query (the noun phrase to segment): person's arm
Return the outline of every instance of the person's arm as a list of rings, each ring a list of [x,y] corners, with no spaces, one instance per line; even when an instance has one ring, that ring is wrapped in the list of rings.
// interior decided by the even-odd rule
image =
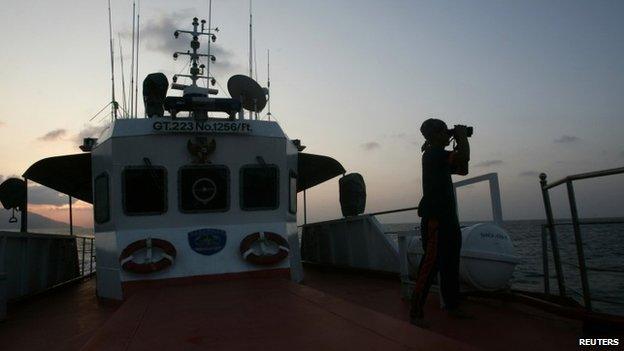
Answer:
[[[455,150],[451,154],[450,159],[452,171],[453,174],[463,175],[467,175],[469,173],[469,169],[468,165],[470,158],[470,148],[468,140],[467,131],[466,126],[455,126],[455,139],[457,143]]]

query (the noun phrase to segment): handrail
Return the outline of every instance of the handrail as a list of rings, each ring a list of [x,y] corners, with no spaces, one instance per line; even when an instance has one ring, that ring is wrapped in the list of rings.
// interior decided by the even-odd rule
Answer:
[[[391,210],[376,212],[365,214],[363,215],[368,215],[372,216],[379,215],[394,213],[409,211],[416,210],[418,209],[418,205],[414,207],[405,208],[399,209]]]
[[[546,182],[547,176],[544,172],[539,175],[541,190],[546,214],[547,224],[544,228],[548,228],[551,240],[553,256],[556,271],[560,294],[565,297],[565,287],[557,240],[556,227],[561,223],[555,223],[549,193],[550,189],[565,183],[566,185],[571,217],[575,240],[578,262],[578,267],[580,272],[583,295],[585,309],[592,310],[589,282],[587,274],[588,269],[585,264],[584,251],[581,232],[581,225],[590,224],[591,221],[580,221],[577,207],[573,181],[577,180],[601,177],[624,173],[624,167],[617,168],[571,175],[551,183]],[[542,237],[543,259],[547,261],[547,248],[545,244],[545,234],[543,233]],[[548,294],[548,285],[545,283],[545,289]],[[547,269],[547,264],[544,264],[544,269]],[[603,222],[594,224],[605,224]]]
[[[582,173],[568,176],[546,185],[547,186],[543,186],[543,189],[546,190],[553,188],[557,186],[565,183],[569,181],[585,179],[600,177],[619,174],[624,173],[624,167],[616,168],[598,171],[592,172]],[[540,176],[543,174],[545,179],[545,175],[543,172]]]
[[[609,220],[607,221],[579,221],[578,224],[583,225],[592,225],[611,224],[624,224],[624,221],[613,221]],[[555,226],[566,225],[573,225],[573,223],[571,222],[556,222],[552,224]]]
[[[297,226],[299,228],[306,226],[316,225],[322,223],[327,223],[345,219],[352,219],[357,218],[363,216],[373,216],[387,214],[392,213],[396,213],[401,212],[410,211],[418,209],[417,205],[416,207],[403,208],[399,209],[390,210],[377,212],[361,214],[360,215],[344,217],[335,219],[328,220],[302,224]]]

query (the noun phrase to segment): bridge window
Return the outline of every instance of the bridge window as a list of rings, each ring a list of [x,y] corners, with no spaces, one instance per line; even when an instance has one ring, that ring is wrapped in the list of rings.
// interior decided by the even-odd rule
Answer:
[[[229,171],[227,167],[223,166],[188,166],[180,169],[179,174],[179,204],[181,212],[191,213],[198,212],[208,212],[227,211],[229,208]]]
[[[95,178],[94,183],[94,218],[95,222],[99,224],[104,223],[110,220],[110,212],[109,189],[109,179],[108,174],[102,173]]]
[[[147,167],[140,166],[127,168],[123,172],[122,178],[123,180],[123,204],[124,212],[129,215],[152,215],[161,214],[167,211],[167,183],[166,170],[162,167],[151,166]]]
[[[249,165],[241,167],[241,176],[240,185],[241,183],[240,196],[242,209],[251,211],[256,210],[271,210],[279,207],[279,170],[277,166],[273,165]]]

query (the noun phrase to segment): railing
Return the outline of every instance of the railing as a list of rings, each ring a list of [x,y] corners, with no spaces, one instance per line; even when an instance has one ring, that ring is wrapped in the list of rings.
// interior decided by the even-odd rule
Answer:
[[[73,236],[76,238],[78,254],[79,254],[80,276],[84,277],[93,274],[95,271],[95,255],[94,236]]]
[[[590,288],[587,273],[588,270],[596,270],[587,267],[586,264],[581,232],[581,225],[605,223],[607,222],[585,221],[580,221],[576,201],[573,183],[574,180],[588,179],[620,174],[624,174],[624,167],[618,168],[594,172],[572,175],[551,183],[547,183],[547,177],[545,173],[540,174],[540,183],[546,216],[547,220],[547,224],[542,227],[542,249],[544,276],[544,282],[545,292],[550,293],[549,281],[547,235],[550,234],[551,243],[559,293],[562,296],[566,296],[566,288],[563,273],[556,230],[556,226],[567,224],[573,226],[574,235],[579,269],[581,278],[582,294],[585,308],[592,311]],[[550,199],[549,190],[564,183],[566,184],[569,203],[572,221],[571,223],[555,223]],[[612,223],[624,223],[617,221]]]
[[[0,321],[6,316],[6,303],[19,301],[81,280],[95,273],[95,253],[94,238],[89,236],[75,236],[52,234],[43,234],[0,231]]]

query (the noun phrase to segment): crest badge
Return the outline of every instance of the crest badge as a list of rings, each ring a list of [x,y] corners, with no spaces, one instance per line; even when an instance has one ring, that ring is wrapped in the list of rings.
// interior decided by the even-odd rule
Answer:
[[[193,251],[203,255],[212,255],[219,252],[225,247],[227,238],[225,230],[215,229],[198,229],[200,230],[195,230],[188,233],[188,242]]]

